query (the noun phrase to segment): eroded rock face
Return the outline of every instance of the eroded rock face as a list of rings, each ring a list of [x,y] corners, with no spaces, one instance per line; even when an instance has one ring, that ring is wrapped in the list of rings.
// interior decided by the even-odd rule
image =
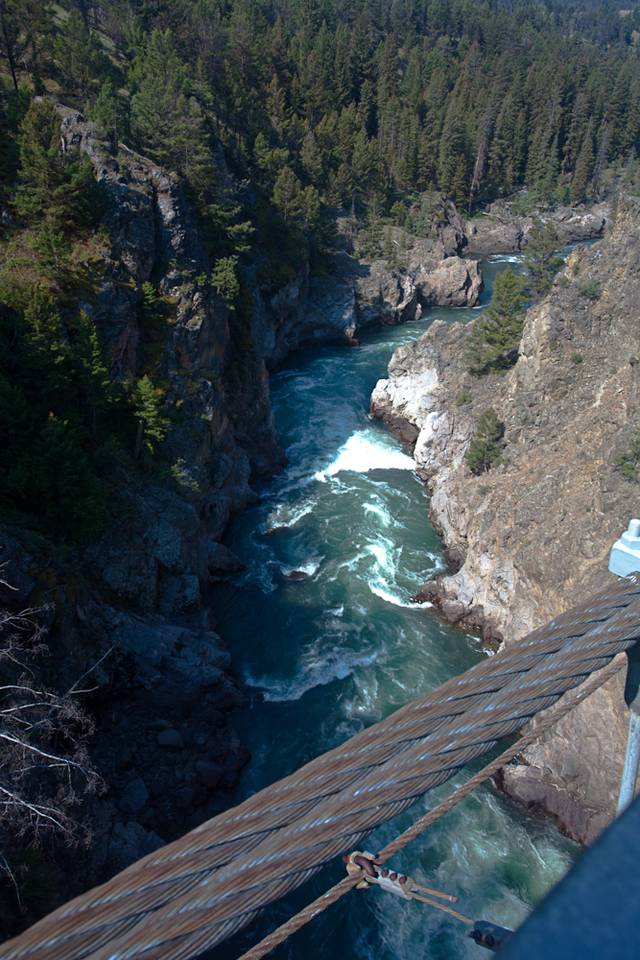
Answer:
[[[639,484],[625,479],[615,463],[640,427],[640,279],[637,268],[640,245],[638,201],[621,200],[614,226],[602,242],[573,252],[547,298],[528,311],[517,363],[508,373],[477,379],[467,374],[464,357],[469,328],[436,322],[421,339],[397,350],[389,366],[389,378],[378,383],[372,398],[372,413],[415,438],[415,460],[431,491],[430,513],[457,571],[427,584],[421,596],[433,600],[448,619],[469,625],[507,644],[606,586],[608,550],[630,517],[637,515]],[[614,813],[626,725],[619,679],[614,679],[575,710],[525,754],[523,765],[506,767],[502,783],[511,793],[554,814],[570,834],[589,842]],[[472,475],[463,461],[476,420],[491,406],[506,425],[504,464],[478,477]]]
[[[500,200],[490,205],[485,212],[465,222],[464,227],[465,240],[463,245],[466,253],[481,256],[499,253],[509,253],[522,249],[526,244],[528,234],[534,222],[534,217],[518,214],[512,202]],[[541,213],[541,218],[553,222],[563,243],[599,238],[603,235],[609,212],[609,204],[601,203],[587,208],[559,207],[552,211]]]
[[[292,281],[266,303],[256,290],[252,330],[253,340],[269,368],[276,366],[288,353],[302,345],[332,340],[355,344],[359,330],[378,324],[394,324],[419,318],[429,306],[474,306],[478,301],[482,287],[482,276],[477,262],[457,255],[464,244],[462,223],[453,205],[447,205],[445,219],[434,227],[433,238],[417,237],[398,227],[389,228],[389,240],[396,251],[393,264],[381,258],[371,260],[359,259],[343,250],[333,256],[329,275],[321,277],[305,276]]]

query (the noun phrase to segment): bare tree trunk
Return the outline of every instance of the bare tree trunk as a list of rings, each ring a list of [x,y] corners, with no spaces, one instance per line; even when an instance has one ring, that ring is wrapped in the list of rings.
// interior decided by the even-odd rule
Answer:
[[[139,459],[141,453],[144,428],[143,422],[140,420],[138,421],[137,430],[135,448],[135,459]]]
[[[493,107],[491,104],[486,111],[482,123],[470,191],[468,205],[468,213],[471,214],[475,197],[479,190],[485,173],[489,144],[493,128]]]
[[[15,91],[18,92],[18,83],[16,70],[15,53],[14,44],[10,37],[7,25],[4,3],[0,1],[0,19],[6,55],[9,65]]]

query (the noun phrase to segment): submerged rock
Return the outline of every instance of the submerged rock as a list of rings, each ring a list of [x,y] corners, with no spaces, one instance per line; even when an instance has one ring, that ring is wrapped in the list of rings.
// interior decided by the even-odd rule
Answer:
[[[293,569],[295,570],[282,571],[282,575],[285,580],[292,581],[300,581],[309,579],[310,574],[303,570],[297,569]]]

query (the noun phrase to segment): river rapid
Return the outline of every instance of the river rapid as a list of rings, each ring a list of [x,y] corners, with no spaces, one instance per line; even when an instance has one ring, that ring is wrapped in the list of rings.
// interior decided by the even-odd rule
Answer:
[[[243,575],[216,588],[213,597],[218,626],[248,691],[248,704],[236,716],[235,725],[253,755],[233,801],[241,800],[487,656],[480,639],[441,623],[428,607],[412,604],[410,598],[426,580],[445,567],[441,544],[429,522],[427,493],[413,471],[413,461],[384,427],[368,417],[370,393],[397,347],[421,335],[435,318],[465,323],[490,301],[493,280],[514,258],[496,257],[482,264],[485,284],[480,309],[434,308],[417,322],[367,331],[357,349],[334,345],[297,353],[272,379],[273,408],[280,440],[287,453],[287,468],[262,486],[260,503],[236,516],[226,541],[247,565]],[[579,850],[548,823],[528,816],[488,786],[476,791],[397,858],[391,865],[423,882],[459,896],[461,913],[516,927],[548,889],[563,876]],[[401,960],[423,956],[443,960],[490,955],[466,938],[460,922],[417,902],[406,903],[377,890],[353,892],[272,955],[291,958],[330,957]],[[273,905],[263,916],[210,955],[230,960],[340,877],[342,864],[330,864],[297,892]],[[375,851],[482,765],[478,762],[370,836],[365,847]]]

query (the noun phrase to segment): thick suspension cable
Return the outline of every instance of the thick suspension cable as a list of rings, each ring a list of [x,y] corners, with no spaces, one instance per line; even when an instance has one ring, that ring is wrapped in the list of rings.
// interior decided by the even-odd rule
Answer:
[[[479,786],[488,780],[522,751],[537,740],[567,714],[610,679],[621,671],[623,664],[616,659],[596,674],[593,678],[565,696],[560,704],[546,711],[529,731],[447,797],[382,848],[376,858],[376,863],[382,864],[398,853],[456,806]],[[360,878],[351,876],[340,881],[273,931],[242,955],[238,960],[260,960],[355,887]],[[432,905],[442,907],[433,900]]]
[[[262,907],[302,884],[324,863],[339,854],[353,850],[373,828],[399,814],[431,788],[448,780],[458,769],[494,748],[501,739],[515,733],[532,718],[640,639],[640,585],[632,578],[615,582],[607,590],[446,683],[245,801],[136,863],[106,883],[69,902],[0,948],[0,960],[134,960],[186,960],[224,940],[251,920]]]

